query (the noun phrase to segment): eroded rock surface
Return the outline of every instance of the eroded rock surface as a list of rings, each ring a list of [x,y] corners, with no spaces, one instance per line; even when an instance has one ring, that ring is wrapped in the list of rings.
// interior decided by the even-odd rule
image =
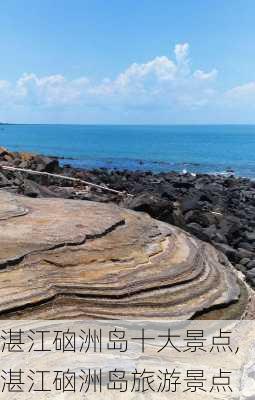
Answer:
[[[120,208],[116,205],[74,200],[40,198],[36,199],[16,195],[0,190],[0,295],[0,314],[1,318],[96,318],[155,318],[184,319],[197,317],[242,318],[247,308],[248,296],[246,288],[223,254],[214,249],[211,245],[200,241],[178,228],[153,219],[149,215]]]

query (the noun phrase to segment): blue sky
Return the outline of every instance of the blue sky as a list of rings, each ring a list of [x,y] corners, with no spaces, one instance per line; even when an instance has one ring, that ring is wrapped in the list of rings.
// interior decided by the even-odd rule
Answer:
[[[0,120],[11,122],[44,123],[220,123],[255,123],[255,30],[254,26],[255,0],[157,0],[106,0],[53,0],[9,0],[0,3]]]

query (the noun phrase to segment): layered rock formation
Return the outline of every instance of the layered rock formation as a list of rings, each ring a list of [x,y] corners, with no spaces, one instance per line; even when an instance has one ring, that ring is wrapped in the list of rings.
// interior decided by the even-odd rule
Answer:
[[[107,318],[111,319],[152,318],[180,319],[197,318],[241,318],[247,310],[248,296],[247,289],[223,254],[214,249],[211,245],[200,241],[178,228],[153,219],[149,215],[120,208],[118,206],[87,201],[56,199],[36,199],[15,195],[2,190],[0,194],[0,218],[1,222],[0,239],[0,311],[2,319],[15,318],[52,318]]]

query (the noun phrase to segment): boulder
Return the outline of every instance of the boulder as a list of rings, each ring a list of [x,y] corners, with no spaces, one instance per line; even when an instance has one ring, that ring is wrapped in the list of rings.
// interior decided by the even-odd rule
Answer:
[[[238,254],[236,250],[230,246],[226,244],[222,243],[215,243],[216,248],[223,252],[231,261],[238,262],[239,260]]]
[[[253,281],[254,284],[255,280],[255,268],[253,268],[247,272],[247,278]]]
[[[0,147],[0,158],[2,158],[6,155],[10,153],[9,152],[5,147]]]
[[[172,214],[171,221],[168,220],[168,222],[172,222],[174,225],[182,227],[185,225],[184,217],[181,208],[180,204],[178,201],[174,201],[172,205]]]
[[[12,162],[14,158],[12,154],[10,153],[6,154],[2,157],[2,159],[7,162]]]
[[[245,235],[245,237],[247,241],[253,243],[251,242],[255,242],[255,233],[253,230],[252,232],[246,231],[244,237]]]
[[[246,249],[248,251],[253,252],[254,248],[254,245],[248,242],[245,242],[241,241],[243,242],[239,242],[239,246],[244,249]]]
[[[242,226],[239,218],[237,218],[233,216],[230,216],[226,217],[221,221],[219,226],[221,234],[225,236],[228,240],[232,240],[235,236],[239,235],[240,231],[242,230]]]
[[[198,318],[233,319],[241,318],[248,309],[248,293],[246,287],[225,256],[209,244],[202,242],[178,228],[157,220],[152,219],[149,215],[120,208],[116,205],[74,200],[32,198],[14,195],[0,190],[0,217],[1,221],[0,240],[1,295],[0,302],[1,319],[82,319],[86,318],[121,319],[181,319]]]
[[[175,191],[172,185],[166,184],[161,184],[159,187],[159,192],[163,198],[165,198],[171,201],[175,201],[176,199]]]
[[[200,203],[199,205],[199,200],[200,196],[192,196],[194,197],[189,197],[184,199],[181,203],[181,207],[183,212],[186,213],[192,210],[194,212],[197,208],[200,209],[201,207]]]
[[[217,231],[214,237],[214,241],[218,243],[228,244],[227,240],[221,233]]]
[[[255,269],[255,260],[253,260],[249,261],[246,265],[246,268],[250,270],[253,269]]]
[[[248,258],[243,258],[240,260],[240,264],[244,266],[245,266],[249,263],[250,259]],[[254,266],[255,268],[255,265]]]
[[[252,259],[254,256],[253,252],[245,249],[241,247],[238,247],[237,252],[239,256],[240,259],[245,258]]]
[[[235,264],[235,268],[240,271],[244,274],[246,274],[246,269],[244,265],[240,264]]]
[[[36,156],[36,155],[31,153],[25,152],[20,152],[19,155],[20,160],[25,162],[31,162]]]
[[[40,172],[45,172],[54,173],[59,171],[59,163],[57,159],[53,158],[46,157],[42,156],[37,156],[36,159],[33,159],[33,169],[34,169]]]
[[[28,179],[24,179],[22,185],[20,185],[20,192],[25,195],[31,197],[35,198],[36,197],[57,197],[57,195],[52,191],[48,188],[38,184],[38,183],[35,182]]]
[[[197,223],[203,227],[209,227],[210,225],[214,225],[217,223],[217,219],[214,214],[197,210],[191,210],[185,214],[185,219],[186,223],[196,222]]]
[[[171,222],[168,220],[172,214],[172,209],[173,207],[169,201],[165,199],[162,199],[159,195],[152,193],[151,194],[146,192],[136,196],[125,199],[122,203],[123,206],[136,211],[140,211],[148,213],[152,217],[160,219],[161,217],[165,221]]]
[[[209,242],[213,241],[216,233],[216,226],[214,225],[212,225],[206,228],[201,227],[198,223],[194,222],[187,224],[185,228],[186,229],[191,233],[200,239],[205,241]]]
[[[4,174],[0,172],[0,187],[6,187],[12,185],[12,181],[7,178]]]

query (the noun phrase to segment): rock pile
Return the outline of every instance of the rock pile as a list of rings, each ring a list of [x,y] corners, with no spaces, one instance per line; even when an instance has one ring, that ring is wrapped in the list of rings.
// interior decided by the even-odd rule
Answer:
[[[12,165],[20,168],[31,169],[44,172],[59,172],[59,163],[57,159],[52,157],[48,157],[35,154],[26,152],[9,152],[5,147],[0,147],[0,158],[1,164]]]
[[[98,171],[86,172],[86,176],[96,182],[98,181],[110,184],[114,189],[125,190],[134,194],[134,198],[126,198],[119,203],[123,206],[134,210],[146,212],[153,217],[180,227],[191,233],[202,240],[211,243],[226,254],[230,261],[234,264],[236,268],[244,273],[250,284],[255,285],[255,182],[248,179],[231,176],[224,176],[180,174],[174,172],[155,174],[148,172],[141,172],[96,170]]]

